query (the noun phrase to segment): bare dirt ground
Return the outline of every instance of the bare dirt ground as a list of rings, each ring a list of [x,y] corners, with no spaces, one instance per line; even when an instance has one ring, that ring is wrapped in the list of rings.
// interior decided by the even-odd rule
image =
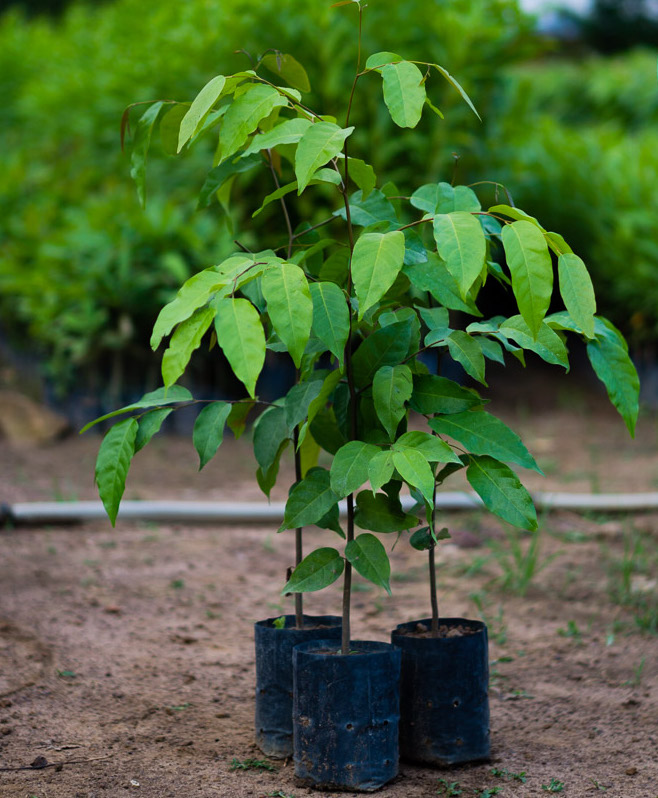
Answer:
[[[112,798],[129,794],[151,798],[229,798],[310,795],[295,783],[292,762],[264,762],[270,769],[232,769],[233,760],[263,759],[253,744],[253,621],[290,610],[278,594],[292,556],[290,535],[268,527],[120,523],[115,530],[106,521],[80,526],[0,530],[0,797],[5,798]],[[624,798],[658,797],[658,637],[640,629],[656,622],[656,576],[658,572],[658,515],[593,517],[557,512],[543,519],[537,568],[524,597],[505,591],[524,571],[491,550],[510,531],[484,513],[447,516],[454,539],[441,546],[439,575],[441,612],[447,616],[485,617],[490,627],[492,762],[441,771],[401,764],[399,777],[380,793],[387,798],[445,795],[480,796],[606,795]],[[530,489],[608,492],[658,489],[658,438],[655,415],[645,414],[633,443],[602,397],[564,382],[548,403],[540,385],[499,392],[491,407],[518,430],[545,470],[545,479],[526,472],[523,478]],[[251,478],[254,467],[247,441],[226,440],[217,458],[200,474],[190,440],[164,437],[136,456],[125,498],[230,499],[263,500]],[[95,499],[92,474],[99,438],[75,436],[46,448],[14,450],[0,444],[0,501]],[[423,557],[401,539],[393,553],[393,597],[359,581],[354,604],[355,638],[386,640],[395,624],[429,614]],[[337,586],[306,599],[308,613],[337,613],[340,593]],[[306,544],[333,545],[332,532],[310,531]],[[286,466],[273,498],[283,498],[290,471]],[[493,774],[493,769],[525,774],[525,783]],[[18,770],[44,756],[51,768]],[[530,541],[518,537],[525,552]]]

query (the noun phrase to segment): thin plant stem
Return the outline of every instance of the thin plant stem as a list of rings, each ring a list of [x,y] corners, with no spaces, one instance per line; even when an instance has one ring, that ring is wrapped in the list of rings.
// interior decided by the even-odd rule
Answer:
[[[301,456],[298,448],[299,436],[299,427],[295,426],[293,437],[294,455],[295,478],[298,483],[302,478],[301,467]],[[294,593],[296,623],[295,624],[297,629],[302,629],[304,625],[303,608],[303,593]],[[295,531],[295,568],[299,565],[303,558],[303,548],[302,544],[303,538],[303,527],[298,527]]]
[[[284,197],[280,197],[280,202],[284,216],[288,235],[287,256],[289,260],[292,255],[292,250],[294,238],[291,222],[286,202]],[[280,183],[277,176],[272,157],[271,150],[267,149],[269,167],[277,190],[280,188]]]
[[[429,572],[430,594],[432,615],[431,628],[431,635],[434,639],[439,637],[439,621],[437,592],[435,555],[436,543],[429,548]],[[436,513],[436,480],[433,488],[432,526],[431,531],[435,535]]]

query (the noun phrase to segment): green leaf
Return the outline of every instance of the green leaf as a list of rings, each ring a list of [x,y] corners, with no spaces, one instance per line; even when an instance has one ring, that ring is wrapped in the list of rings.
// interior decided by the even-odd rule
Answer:
[[[290,579],[282,590],[282,594],[318,591],[328,586],[337,580],[344,570],[344,561],[337,550],[328,547],[318,549],[310,553],[295,569]]]
[[[481,383],[486,385],[485,376],[485,362],[483,354],[478,342],[467,333],[461,330],[457,330],[450,333],[446,340],[451,357],[462,365],[466,373]]]
[[[312,322],[313,333],[325,344],[328,349],[338,360],[340,369],[342,370],[345,346],[349,335],[350,324],[349,311],[345,294],[338,286],[330,282],[317,282],[310,285],[310,293],[313,307]]]
[[[422,186],[413,193],[410,200],[412,206],[431,214],[448,214],[455,211],[476,212],[481,210],[481,205],[475,193],[469,188],[465,186],[453,186],[449,183],[441,182],[437,184],[426,184]]]
[[[267,310],[275,331],[288,350],[296,367],[300,367],[301,359],[310,336],[313,313],[313,305],[306,276],[301,268],[291,263],[283,263],[277,268],[267,271],[262,278],[262,291],[267,303]]]
[[[361,487],[368,479],[368,469],[370,461],[379,451],[378,447],[361,441],[350,441],[337,451],[331,466],[331,488],[339,498],[343,498]]]
[[[521,316],[517,315],[512,317],[500,325],[499,332],[506,338],[510,338],[520,345],[523,349],[527,349],[536,353],[546,362],[562,366],[568,370],[568,353],[560,336],[543,321],[535,338],[527,324]]]
[[[470,296],[463,300],[460,295],[460,290],[456,280],[447,269],[445,263],[435,253],[427,252],[427,262],[405,265],[403,271],[417,289],[429,292],[439,304],[446,308],[464,312],[477,316],[482,316]]]
[[[404,234],[400,231],[394,231],[387,233],[363,233],[357,241],[353,251],[351,269],[356,295],[359,301],[359,319],[361,319],[367,310],[377,303],[393,284],[403,265],[405,246]]]
[[[362,197],[365,201],[376,186],[376,176],[373,168],[371,165],[360,159],[348,157],[349,175],[350,177],[362,192]]]
[[[485,506],[492,512],[513,525],[524,529],[533,530],[538,529],[536,513],[531,497],[516,475],[508,466],[489,456],[470,456],[467,471],[467,480],[482,499]]]
[[[501,346],[497,341],[479,335],[476,340],[482,351],[484,357],[499,363],[505,366],[505,362],[503,350]]]
[[[393,451],[393,464],[400,475],[410,486],[418,488],[429,505],[433,502],[434,478],[431,468],[427,459],[421,452],[405,447],[402,451]]]
[[[335,454],[347,441],[345,436],[338,425],[333,407],[320,409],[308,427],[313,437],[321,447],[331,454]]]
[[[222,163],[211,170],[208,174],[200,192],[197,204],[198,210],[209,206],[213,198],[228,179],[235,175],[249,171],[255,167],[264,163],[262,156],[258,152],[247,157],[226,160]]]
[[[258,484],[263,493],[269,498],[272,487],[275,485],[279,470],[281,457],[283,452],[289,444],[289,439],[285,439],[281,443],[276,451],[274,458],[270,466],[265,470],[260,467],[257,469],[256,476]]]
[[[285,510],[283,523],[280,530],[298,528],[318,523],[336,504],[339,498],[330,487],[330,472],[324,468],[316,467],[310,469],[303,480],[292,486]]]
[[[429,421],[429,426],[438,433],[448,435],[460,443],[473,454],[490,456],[503,461],[517,464],[523,467],[541,472],[537,464],[517,434],[499,419],[483,410],[435,417]]]
[[[395,124],[403,128],[414,128],[420,120],[426,97],[426,93],[422,74],[416,65],[407,61],[388,64],[381,69],[384,101]]]
[[[179,131],[177,152],[181,151],[183,147],[195,134],[200,128],[213,106],[221,96],[226,83],[226,78],[222,75],[218,75],[210,80],[199,93],[194,100],[181,122]]]
[[[393,465],[392,452],[388,450],[382,450],[372,457],[368,465],[368,476],[371,486],[372,492],[375,493],[390,481],[395,470]]]
[[[224,433],[224,426],[231,410],[231,404],[217,400],[207,405],[201,410],[196,419],[193,430],[193,443],[200,459],[199,471],[213,458],[222,442]]]
[[[182,120],[188,112],[189,108],[188,104],[175,103],[163,116],[160,122],[160,134],[163,150],[169,155],[176,155],[178,151],[178,141],[180,125]]]
[[[261,61],[264,66],[272,72],[282,78],[291,86],[303,92],[310,92],[311,88],[307,73],[303,66],[292,56],[288,54],[276,53],[272,53],[264,56]]]
[[[438,254],[446,263],[447,268],[457,282],[463,300],[466,296],[469,290],[482,271],[486,254],[486,240],[483,230],[476,217],[467,212],[457,211],[447,214],[437,214],[434,219],[434,235],[437,245]]]
[[[245,386],[250,396],[255,399],[255,385],[264,365],[266,349],[265,335],[258,312],[248,300],[241,298],[223,298],[216,303],[215,328],[218,342],[235,375]]]
[[[300,117],[284,121],[274,127],[270,130],[256,135],[250,144],[241,155],[241,159],[253,154],[265,149],[273,149],[278,146],[284,144],[294,144],[299,142],[304,134],[313,123],[308,119]]]
[[[357,349],[352,359],[353,370],[357,387],[361,388],[370,383],[378,369],[386,365],[396,365],[407,355],[411,341],[412,331],[412,324],[408,321],[402,321],[384,327],[369,335]]]
[[[164,104],[163,102],[156,102],[148,108],[140,118],[137,124],[131,154],[131,176],[135,181],[141,206],[146,207],[146,161],[152,135],[153,128]]]
[[[316,380],[305,381],[293,386],[289,391],[285,399],[285,411],[288,428],[291,431],[306,419],[310,405],[320,394],[322,390],[324,382],[321,378]]]
[[[434,534],[429,526],[425,526],[418,530],[410,537],[409,541],[412,547],[419,551],[424,551],[429,550],[435,547],[437,541],[442,540],[450,539],[451,537],[447,527],[442,528],[438,533]]]
[[[354,126],[342,129],[332,122],[316,122],[306,131],[299,142],[295,156],[295,173],[298,184],[298,194],[301,194],[308,184],[315,171],[338,155],[342,150],[345,140],[354,130]]]
[[[101,499],[112,525],[115,525],[119,507],[125,488],[125,482],[132,458],[135,451],[135,441],[138,429],[138,423],[133,417],[121,421],[113,425],[104,437],[98,452],[95,470],[95,479]]]
[[[159,408],[148,412],[138,419],[139,426],[136,436],[134,450],[136,453],[146,446],[150,441],[154,435],[158,433],[164,421],[174,408]]]
[[[250,86],[248,90],[233,101],[225,115],[220,134],[220,141],[218,150],[220,162],[224,161],[239,149],[258,125],[261,120],[268,116],[274,108],[287,105],[288,101],[273,87],[260,84]]]
[[[392,441],[394,437],[399,424],[406,413],[406,402],[410,399],[413,389],[413,380],[411,371],[408,366],[403,364],[395,366],[383,366],[376,373],[373,380],[373,396],[375,409],[380,420]]]
[[[604,384],[611,402],[622,416],[631,436],[633,438],[639,410],[639,392],[640,386],[637,372],[628,354],[627,345],[621,333],[608,321],[597,316],[597,332],[595,340],[588,342],[587,347],[588,357],[597,376]]]
[[[248,414],[254,406],[254,401],[242,401],[231,404],[231,410],[227,418],[227,424],[233,433],[236,439],[239,439],[246,429],[246,423]]]
[[[258,209],[252,213],[252,218],[256,217],[270,204],[295,191],[298,187],[297,181],[292,182],[280,187],[266,196]],[[340,185],[342,179],[339,173],[334,170],[327,168],[323,168],[316,171],[307,185],[314,185],[322,183],[327,183],[333,185]]]
[[[443,67],[437,64],[432,64],[442,75],[458,92],[462,98],[480,121],[482,121],[480,116],[466,92],[455,78]]]
[[[596,311],[596,301],[591,278],[583,261],[576,255],[572,253],[560,254],[558,261],[558,268],[560,292],[567,310],[572,318],[580,327],[588,338],[594,338],[594,318]]]
[[[436,462],[447,463],[451,462],[461,464],[461,460],[448,444],[436,436],[423,431],[412,430],[402,435],[395,441],[394,450],[412,449],[419,452],[430,462]]]
[[[542,226],[537,219],[518,208],[505,204],[498,204],[490,207],[488,210],[489,213],[498,214],[502,214],[516,220],[529,222],[537,227],[538,229],[543,230]]]
[[[527,221],[517,221],[503,228],[502,239],[507,261],[512,277],[512,287],[520,312],[530,329],[532,337],[536,339],[550,303],[553,284],[553,267],[547,244],[543,234],[535,225]]]
[[[213,308],[206,307],[198,310],[189,318],[182,322],[171,337],[169,347],[164,353],[162,361],[162,375],[164,384],[167,388],[173,385],[184,372],[194,351],[199,347],[202,339],[212,323],[216,313]]]
[[[366,70],[381,70],[382,67],[390,63],[401,62],[405,60],[397,54],[385,51],[383,51],[371,55],[366,62]]]
[[[282,443],[290,438],[290,434],[286,418],[285,408],[277,405],[266,409],[258,418],[254,424],[253,435],[254,454],[259,465],[263,472],[267,472],[275,461]]]
[[[389,595],[391,594],[390,585],[390,563],[384,546],[375,536],[369,533],[363,533],[347,543],[345,550],[345,556],[359,574],[369,581],[385,589]]]
[[[380,533],[390,533],[408,530],[418,525],[418,518],[414,515],[405,513],[398,499],[393,499],[382,493],[373,494],[369,489],[359,493],[356,498],[356,508],[354,522],[358,527]]]
[[[367,227],[382,222],[389,222],[389,227],[398,227],[399,225],[394,206],[380,190],[374,189],[366,199],[363,198],[362,191],[357,191],[350,197],[349,202],[352,223],[356,226]],[[346,211],[344,206],[334,212],[334,216],[346,219]]]
[[[307,413],[309,425],[315,417],[324,407],[336,388],[340,380],[341,374],[340,370],[332,370],[325,378],[323,382],[322,387],[318,395],[309,405]]]
[[[185,387],[173,385],[168,389],[163,387],[147,393],[142,398],[136,402],[113,411],[95,419],[84,426],[80,431],[80,435],[97,424],[101,422],[128,412],[132,412],[136,410],[174,404],[181,402],[186,402],[193,401],[193,396]]]
[[[453,381],[446,378],[434,375],[416,375],[414,379],[414,388],[410,403],[411,407],[418,412],[427,415],[437,413],[446,414],[459,413],[474,407],[481,406],[483,401],[475,391],[465,388]]]

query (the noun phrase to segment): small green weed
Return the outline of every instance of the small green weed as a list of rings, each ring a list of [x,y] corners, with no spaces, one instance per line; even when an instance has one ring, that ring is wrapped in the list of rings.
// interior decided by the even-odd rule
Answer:
[[[634,668],[634,674],[632,678],[622,683],[622,686],[638,687],[641,685],[643,672],[644,670],[646,658],[642,657],[639,664]]]
[[[504,645],[507,641],[507,625],[504,619],[504,610],[501,604],[499,605],[497,613],[494,617],[488,610],[487,601],[487,595],[484,591],[469,593],[469,598],[473,601],[483,622],[487,625],[489,639],[500,645]]]
[[[272,624],[274,628],[279,629],[284,629],[286,624],[286,620],[285,616],[281,616],[273,620]]]
[[[439,786],[436,793],[441,796],[457,796],[462,795],[462,790],[458,782],[449,782],[445,779],[441,778],[438,780]]]
[[[496,795],[502,792],[503,787],[497,786],[498,787],[480,788],[476,788],[474,791],[474,795],[478,798],[492,798]]]
[[[180,705],[172,705],[168,707],[170,710],[175,711],[177,712],[182,711],[192,706],[191,702],[187,702]]]
[[[563,552],[557,552],[540,561],[540,530],[532,533],[527,546],[522,539],[528,535],[522,535],[515,530],[510,530],[506,532],[507,544],[502,544],[496,541],[490,541],[490,546],[497,563],[502,572],[497,581],[503,591],[513,593],[519,596],[523,597],[537,575]]]
[[[610,785],[604,785],[599,782],[595,780],[590,778],[589,781],[591,782],[593,786],[593,790],[603,791],[607,791],[608,790]]]
[[[490,771],[492,775],[511,781],[518,781],[522,783],[526,783],[527,779],[525,770],[518,773],[511,772],[507,769],[493,768]]]
[[[181,590],[185,587],[185,583],[184,579],[180,578],[174,580],[172,580],[169,585],[171,589],[177,590]]]
[[[229,770],[247,770],[254,769],[270,771],[275,771],[276,769],[272,764],[264,760],[261,760],[250,758],[241,761],[234,757],[231,762]]]
[[[563,791],[565,784],[562,782],[552,777],[548,785],[542,783],[542,790],[553,793],[558,793]]]
[[[560,628],[557,630],[557,634],[562,637],[573,639],[576,644],[580,646],[584,645],[582,633],[575,621],[569,620],[566,628]]]
[[[280,790],[271,792],[265,794],[266,798],[294,798],[294,795],[285,793]]]
[[[70,670],[59,670],[59,668],[56,672],[58,677],[63,678],[73,679],[77,677],[77,675],[74,671]]]

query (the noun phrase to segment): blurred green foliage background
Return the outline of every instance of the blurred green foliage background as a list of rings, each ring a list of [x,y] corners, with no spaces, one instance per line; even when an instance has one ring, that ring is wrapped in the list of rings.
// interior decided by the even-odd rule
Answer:
[[[273,47],[292,54],[306,66],[314,92],[309,103],[342,118],[355,61],[356,15],[351,8],[331,8],[328,3],[299,4],[298,0],[190,0],[146,5],[138,0],[117,0],[103,4],[74,3],[56,17],[28,16],[17,7],[0,16],[0,252],[0,332],[15,346],[35,350],[60,391],[100,390],[110,372],[110,403],[131,386],[138,391],[157,383],[158,362],[148,348],[150,329],[158,312],[186,276],[227,256],[237,235],[246,244],[272,242],[280,223],[275,204],[253,222],[254,198],[271,190],[266,173],[239,175],[233,189],[230,221],[217,204],[196,212],[196,196],[212,163],[212,140],[181,159],[169,158],[156,141],[148,163],[148,205],[142,211],[119,142],[119,122],[124,108],[134,101],[158,99],[191,100],[210,77],[249,67],[249,57]],[[373,137],[355,134],[352,152],[373,163],[382,183],[392,179],[403,193],[425,182],[452,179],[455,167],[458,182],[503,181],[516,203],[561,233],[587,262],[597,286],[600,310],[622,328],[637,350],[658,340],[658,239],[656,235],[658,155],[656,53],[645,49],[605,59],[573,45],[565,55],[535,33],[534,21],[520,11],[516,0],[370,0],[365,16],[364,52],[391,50],[411,59],[435,60],[455,75],[472,97],[484,121],[481,125],[447,83],[431,82],[432,101],[446,113],[445,122],[428,113],[417,130],[403,134],[393,128],[376,83],[361,83],[352,122],[373,124]],[[307,191],[297,205],[299,218],[322,219],[328,210]],[[483,202],[494,197],[485,187]]]

